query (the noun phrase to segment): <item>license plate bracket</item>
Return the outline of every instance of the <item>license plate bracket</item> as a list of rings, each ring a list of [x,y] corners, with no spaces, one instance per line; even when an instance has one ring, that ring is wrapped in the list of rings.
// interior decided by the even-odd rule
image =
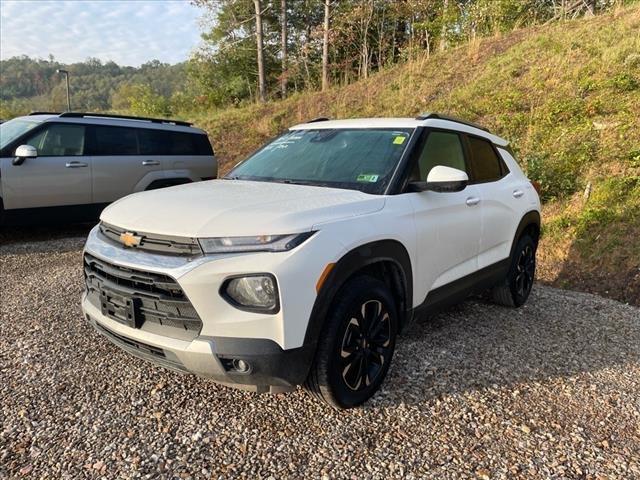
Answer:
[[[101,310],[102,314],[118,322],[133,328],[141,328],[137,321],[138,316],[137,313],[139,303],[138,299],[133,298],[120,295],[107,289],[100,289],[100,296]]]

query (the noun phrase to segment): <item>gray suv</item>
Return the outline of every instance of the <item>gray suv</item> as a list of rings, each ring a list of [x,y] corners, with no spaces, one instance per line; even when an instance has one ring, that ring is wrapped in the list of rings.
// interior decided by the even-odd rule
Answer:
[[[25,223],[39,217],[43,220],[62,218],[66,220],[87,220],[96,217],[106,205],[131,193],[181,184],[217,178],[217,162],[206,133],[187,122],[150,118],[71,112],[61,113],[35,112],[27,116],[15,118],[0,125],[0,223]]]

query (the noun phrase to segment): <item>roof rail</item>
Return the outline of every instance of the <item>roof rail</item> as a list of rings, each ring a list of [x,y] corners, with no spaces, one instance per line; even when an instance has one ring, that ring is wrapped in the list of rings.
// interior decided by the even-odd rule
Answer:
[[[58,116],[62,118],[82,118],[89,117],[122,119],[144,121],[162,124],[173,124],[179,126],[192,126],[192,123],[178,120],[154,118],[112,114],[89,113],[77,112],[64,112]]]
[[[489,129],[478,124],[465,120],[455,117],[431,112],[420,113],[416,118],[416,120],[439,119],[453,122],[458,123],[476,128],[490,133]]]
[[[328,121],[331,119],[327,117],[318,117],[313,119],[312,119],[306,122],[307,123],[314,123],[319,122]]]
[[[46,114],[53,115],[60,115],[61,112],[57,112],[41,111],[33,111],[27,114],[30,116],[33,115],[42,115]]]

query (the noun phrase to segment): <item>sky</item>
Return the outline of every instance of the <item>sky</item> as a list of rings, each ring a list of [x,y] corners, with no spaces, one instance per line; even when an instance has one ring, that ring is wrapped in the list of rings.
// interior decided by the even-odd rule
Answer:
[[[5,59],[19,55],[46,58],[51,54],[61,63],[74,63],[92,57],[105,61],[112,60],[120,65],[137,66],[153,59],[172,64],[186,60],[193,49],[198,45],[200,37],[199,18],[202,13],[187,0],[0,0],[0,58]]]

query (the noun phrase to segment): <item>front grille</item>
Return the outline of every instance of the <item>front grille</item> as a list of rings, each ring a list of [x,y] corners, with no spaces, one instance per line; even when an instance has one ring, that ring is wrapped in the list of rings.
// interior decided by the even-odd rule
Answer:
[[[105,237],[121,246],[123,245],[120,238],[123,233],[132,233],[136,236],[140,237],[140,242],[136,249],[159,253],[186,256],[201,255],[202,251],[198,242],[195,238],[189,238],[179,237],[133,232],[101,222],[99,226],[100,233]]]
[[[182,334],[174,335],[183,339],[185,331],[190,332],[192,337],[198,336],[203,322],[177,282],[172,278],[166,275],[118,266],[99,259],[87,253],[84,258],[84,272],[89,301],[101,310],[108,317],[132,327],[141,328],[147,321],[167,328],[162,331],[168,336],[172,336],[171,329],[181,330]]]

